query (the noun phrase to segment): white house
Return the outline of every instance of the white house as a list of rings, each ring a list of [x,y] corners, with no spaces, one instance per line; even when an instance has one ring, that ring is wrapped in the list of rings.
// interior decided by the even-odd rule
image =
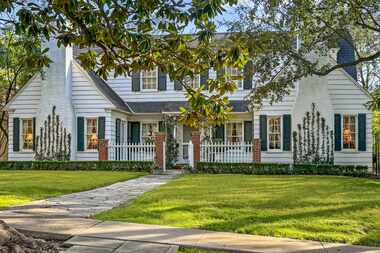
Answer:
[[[108,80],[103,80],[94,73],[84,70],[75,59],[75,51],[70,48],[58,48],[53,40],[49,45],[49,56],[53,62],[46,71],[43,79],[38,73],[25,85],[6,107],[9,113],[9,160],[33,160],[33,142],[39,128],[54,106],[72,137],[71,156],[73,160],[98,160],[98,154],[94,144],[97,138],[106,139],[118,143],[145,143],[152,139],[152,134],[158,131],[164,114],[177,114],[179,106],[186,105],[185,92],[165,74],[157,70],[134,73],[132,77],[122,77],[114,78],[111,74]],[[253,137],[261,139],[261,162],[293,163],[292,131],[297,130],[297,125],[301,123],[306,111],[310,111],[311,104],[315,103],[318,110],[326,120],[326,125],[335,131],[334,162],[338,164],[356,164],[372,166],[372,157],[371,112],[366,109],[365,104],[371,97],[356,81],[356,68],[337,69],[325,77],[308,77],[295,84],[295,88],[279,103],[271,105],[267,101],[259,111],[249,112],[245,99],[252,87],[252,78],[237,81],[238,90],[229,96],[234,110],[231,114],[231,120],[213,131],[213,137],[219,141],[239,143],[251,141]],[[186,146],[190,139],[193,129],[178,123],[174,134],[181,147],[179,161],[183,161],[187,158]],[[354,56],[347,46],[342,44],[337,56],[327,59],[342,61]],[[217,73],[211,69],[191,82],[196,86],[203,84],[207,78],[215,78]],[[233,74],[236,70],[228,67],[227,70]]]

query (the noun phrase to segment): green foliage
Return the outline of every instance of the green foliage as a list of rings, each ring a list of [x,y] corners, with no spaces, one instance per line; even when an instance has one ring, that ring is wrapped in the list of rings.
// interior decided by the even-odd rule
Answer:
[[[53,105],[52,114],[48,116],[40,130],[39,136],[36,136],[35,151],[34,159],[39,160],[58,160],[56,161],[70,160],[71,148],[71,134],[64,128],[59,116],[55,112],[56,107]]]
[[[311,112],[307,111],[304,116],[302,121],[302,125],[298,123],[297,127],[298,131],[293,131],[293,161],[295,164],[300,163],[310,163],[315,164],[326,163],[333,164],[333,159],[334,155],[333,150],[333,139],[334,137],[333,132],[326,124],[325,118],[321,116],[314,103],[311,103]]]
[[[172,116],[169,116],[165,115],[164,118],[164,125],[166,136],[166,155],[166,168],[169,169],[173,168],[177,160],[179,149],[179,145],[175,138],[174,137],[174,130],[177,124],[176,117]]]
[[[374,66],[358,74],[368,75],[378,80],[380,52],[380,24],[379,19],[380,7],[379,0],[358,1],[354,0],[343,1],[339,0],[307,1],[289,0],[291,1],[251,0],[241,2],[237,10],[237,18],[227,23],[231,31],[236,32],[236,36],[241,38],[253,59],[253,68],[258,74],[257,87],[251,94],[251,100],[254,105],[261,105],[263,99],[268,98],[273,102],[279,101],[288,94],[295,81],[311,75],[326,75],[339,68],[354,65],[378,62]],[[338,48],[338,40],[344,40],[354,48],[356,57],[354,61],[341,64],[328,60],[332,50]],[[368,88],[368,82],[364,80],[363,87]]]
[[[156,0],[150,1],[131,1],[127,0],[117,1],[110,0],[96,1],[59,1],[51,0],[42,5],[33,1],[9,1],[0,8],[0,12],[16,13],[17,19],[11,21],[16,23],[16,31],[27,33],[35,37],[44,37],[48,39],[54,35],[58,40],[59,45],[75,44],[81,48],[92,48],[78,56],[78,60],[88,69],[96,70],[97,74],[104,78],[113,72],[115,76],[129,74],[135,70],[145,70],[157,67],[169,74],[171,80],[181,80],[186,76],[194,77],[209,68],[219,69],[227,65],[232,65],[242,69],[247,61],[248,51],[242,47],[238,40],[233,42],[229,39],[221,43],[217,42],[215,36],[216,29],[215,18],[224,12],[224,8],[236,4],[238,0],[225,0],[205,1],[201,0],[187,1]],[[208,120],[210,124],[220,123],[226,119],[226,111],[230,110],[229,102],[224,95],[235,90],[236,86],[230,79],[209,80],[209,87],[213,94],[204,92],[204,87],[195,89],[182,83],[186,91],[189,103],[189,107],[181,113],[181,119],[194,127]],[[184,31],[191,26],[195,32],[191,35],[184,35]]]
[[[16,35],[12,26],[8,24],[7,26],[3,27],[0,26],[0,157],[6,152],[6,148],[8,145],[8,133],[7,129],[8,121],[8,116],[4,108],[4,107],[33,75],[49,64],[50,60],[46,57],[45,52],[41,48],[39,39],[34,37],[29,36],[25,33],[20,33]]]
[[[189,171],[196,173],[205,173],[218,174],[223,173],[234,174],[245,174],[268,175],[334,175],[345,176],[364,177],[368,176],[368,166],[342,165],[320,164],[299,164],[291,165],[287,164],[255,163],[219,163],[199,162],[196,169]]]
[[[71,170],[100,171],[133,171],[152,172],[156,167],[153,162],[145,161],[0,161],[0,170]]]

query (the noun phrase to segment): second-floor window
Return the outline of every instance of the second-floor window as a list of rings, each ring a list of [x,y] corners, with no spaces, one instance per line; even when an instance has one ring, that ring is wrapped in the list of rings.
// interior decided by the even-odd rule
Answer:
[[[186,84],[196,89],[200,87],[200,77],[199,75],[195,75],[194,78],[189,77],[191,76],[186,76],[184,79],[185,84]]]
[[[238,89],[242,89],[243,87],[243,80],[241,79],[242,80],[235,79],[238,78],[242,78],[243,75],[243,72],[239,69],[232,67],[227,67],[225,70],[227,75],[229,76],[236,85]]]
[[[141,76],[142,90],[157,90],[158,88],[158,77],[157,68],[155,68],[155,69],[141,72]]]

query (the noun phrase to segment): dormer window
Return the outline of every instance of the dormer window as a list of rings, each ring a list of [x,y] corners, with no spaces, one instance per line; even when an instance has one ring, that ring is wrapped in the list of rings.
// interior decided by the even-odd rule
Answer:
[[[156,67],[155,69],[141,72],[141,78],[142,90],[145,91],[156,91],[158,88],[158,72]]]
[[[243,71],[237,68],[233,67],[226,67],[225,70],[227,75],[236,85],[238,89],[242,89],[243,87],[243,79],[237,80],[237,78],[242,78],[243,76]]]

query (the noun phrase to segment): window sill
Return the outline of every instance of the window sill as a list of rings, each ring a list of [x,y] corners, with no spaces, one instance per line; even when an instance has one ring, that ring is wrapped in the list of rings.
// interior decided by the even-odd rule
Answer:
[[[77,153],[96,153],[99,151],[95,149],[93,150],[89,150],[81,151],[77,151]]]
[[[268,151],[263,151],[270,154],[271,153],[279,153],[286,152],[290,152],[290,151],[276,150],[266,150]]]
[[[20,150],[22,151],[17,151],[13,153],[22,154],[32,154],[35,152],[32,150]]]
[[[360,151],[356,150],[342,150],[340,151],[334,151],[337,152],[350,154],[355,153],[360,153]]]

